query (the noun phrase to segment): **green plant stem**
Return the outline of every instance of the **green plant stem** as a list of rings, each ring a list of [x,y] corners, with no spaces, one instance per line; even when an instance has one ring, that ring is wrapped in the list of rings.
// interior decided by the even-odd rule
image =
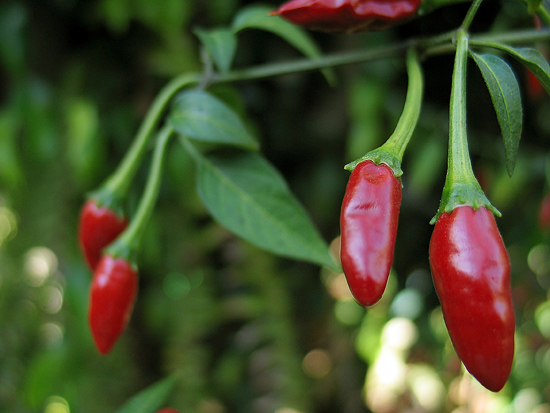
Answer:
[[[161,129],[158,135],[153,155],[150,172],[147,180],[145,189],[135,214],[132,218],[129,226],[112,245],[108,247],[106,252],[112,256],[124,258],[135,264],[135,255],[143,238],[147,223],[151,217],[160,189],[163,165],[168,142],[174,133],[174,129],[170,126],[166,126]]]
[[[456,48],[452,41],[456,32],[454,31],[428,38],[417,38],[401,42],[391,46],[353,52],[325,55],[316,59],[303,59],[280,63],[274,63],[238,70],[234,70],[224,74],[214,73],[210,79],[210,83],[221,83],[242,81],[265,78],[294,73],[311,71],[352,64],[364,63],[377,60],[395,57],[403,57],[409,48],[416,47],[421,50],[423,56],[452,53]],[[546,28],[540,30],[534,29],[495,34],[476,35],[471,37],[472,41],[482,41],[494,43],[521,44],[528,44],[546,40],[550,40],[550,29]]]
[[[481,4],[482,0],[474,0],[468,11],[462,24],[460,28],[466,32],[467,32],[479,8]]]
[[[406,148],[411,137],[415,129],[421,110],[424,86],[424,79],[422,69],[416,49],[410,48],[407,57],[407,69],[409,80],[405,104],[402,114],[394,132],[382,147],[386,150],[394,154],[401,163]]]
[[[125,196],[130,186],[132,180],[145,154],[148,150],[150,139],[154,134],[153,132],[157,126],[163,113],[172,97],[180,90],[185,87],[199,82],[200,78],[198,74],[186,74],[175,78],[164,87],[157,96],[146,116],[130,148],[116,170],[103,185],[101,190],[105,190],[114,197],[120,199]]]
[[[466,205],[475,209],[484,206],[497,215],[501,215],[491,204],[483,192],[474,174],[469,154],[467,136],[466,103],[466,75],[469,44],[469,38],[466,30],[458,29],[456,39],[456,46],[455,63],[453,71],[451,95],[449,109],[450,113],[449,134],[448,163],[447,173],[440,206],[436,215],[430,223],[435,223],[440,214],[444,212],[449,213],[457,207]]]
[[[347,165],[344,169],[353,170],[357,164],[365,160],[369,159],[378,164],[384,163],[391,167],[396,177],[402,176],[401,163],[405,150],[415,129],[421,110],[424,86],[424,77],[417,50],[411,47],[408,51],[407,56],[407,71],[409,79],[406,99],[403,110],[393,133],[383,145],[359,159]]]
[[[533,44],[542,41],[546,41],[550,40],[550,29],[547,28],[539,30],[533,29],[496,34],[478,34],[470,36],[470,45],[478,47],[487,44],[495,45],[494,44],[518,45]],[[421,45],[428,44],[428,47],[424,47],[423,57],[446,54],[455,51],[455,45],[449,42],[447,43],[443,42],[439,44],[430,44],[430,39],[425,40],[420,43]]]
[[[468,148],[467,138],[466,103],[466,72],[468,48],[468,34],[463,30],[457,31],[455,63],[453,73],[450,107],[449,140],[448,180],[454,182],[468,182],[475,178],[471,164]]]

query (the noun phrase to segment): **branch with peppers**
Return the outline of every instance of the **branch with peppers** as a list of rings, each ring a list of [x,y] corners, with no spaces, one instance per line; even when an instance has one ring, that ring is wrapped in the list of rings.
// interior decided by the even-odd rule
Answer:
[[[303,260],[338,269],[314,225],[277,171],[259,153],[259,143],[233,109],[208,90],[215,84],[246,81],[320,69],[330,82],[333,78],[333,67],[395,57],[405,57],[409,82],[404,109],[393,133],[383,145],[345,166],[351,173],[341,208],[341,265],[353,295],[362,306],[372,306],[382,298],[392,265],[402,194],[402,161],[420,116],[424,89],[422,61],[438,54],[455,53],[450,104],[448,167],[440,207],[431,224],[435,225],[429,248],[429,258],[434,284],[452,342],[465,367],[489,390],[498,391],[506,384],[513,363],[515,322],[510,286],[510,262],[494,216],[500,214],[487,198],[474,176],[468,151],[466,105],[466,63],[470,56],[479,67],[489,90],[504,137],[507,172],[512,175],[521,134],[522,113],[518,83],[509,64],[496,51],[518,60],[533,74],[544,89],[550,93],[550,65],[533,44],[550,39],[545,3],[527,2],[543,23],[541,28],[497,34],[469,34],[469,28],[482,1],[474,1],[459,28],[430,38],[414,38],[391,46],[332,55],[322,55],[306,32],[298,28],[347,33],[387,29],[454,2],[442,0],[422,3],[416,0],[372,1],[292,0],[274,11],[259,7],[242,10],[229,28],[196,32],[205,49],[205,72],[177,77],[159,93],[124,160],[103,185],[91,194],[82,211],[78,238],[85,258],[94,275],[91,288],[89,322],[99,352],[108,354],[127,325],[137,293],[140,242],[158,195],[163,161],[169,139],[174,134],[196,163],[198,193],[213,217],[240,237],[278,255]],[[249,28],[269,30],[281,36],[307,55],[308,59],[237,69],[232,68],[237,35]],[[134,216],[128,220],[124,205],[127,193],[145,156],[155,146],[150,176],[141,202]]]

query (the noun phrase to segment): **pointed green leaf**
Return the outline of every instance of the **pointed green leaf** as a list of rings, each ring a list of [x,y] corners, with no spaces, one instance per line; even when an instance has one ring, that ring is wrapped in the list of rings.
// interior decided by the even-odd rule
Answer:
[[[174,387],[176,378],[173,375],[157,382],[138,393],[134,396],[121,408],[116,413],[151,413],[161,408],[168,398]]]
[[[505,52],[516,59],[527,67],[538,79],[549,95],[550,93],[550,64],[545,58],[539,50],[530,47],[518,48],[499,43],[487,42],[477,42],[473,41],[472,44],[478,44],[481,46],[491,47],[496,48]]]
[[[269,15],[274,10],[271,7],[254,5],[242,9],[234,18],[232,28],[235,34],[246,29],[257,29],[270,32],[282,38],[306,56],[312,59],[319,57],[321,52],[314,40],[305,30],[283,19],[279,16]],[[333,70],[325,69],[321,71],[330,84],[335,84],[335,75]]]
[[[221,28],[222,29],[208,30],[197,29],[194,32],[200,40],[221,73],[225,73],[228,72],[232,65],[237,45],[237,40],[232,30]]]
[[[197,182],[198,192],[205,205],[215,219],[233,233],[263,249],[282,256],[303,260],[334,268],[335,264],[329,255],[328,248],[302,206],[292,194],[280,173],[258,153],[241,151],[223,154],[201,154],[188,139],[182,138],[183,145],[192,154],[198,165]]]
[[[516,78],[510,66],[501,58],[493,54],[477,54],[472,52],[471,54],[480,69],[491,96],[503,137],[506,157],[506,166],[508,174],[512,175],[515,165],[517,152],[522,131],[522,126],[523,116],[521,98],[519,86]]]
[[[258,144],[235,112],[224,103],[207,92],[198,90],[190,90],[179,94],[175,99],[169,118],[170,123],[178,133],[195,140],[213,144],[230,145],[249,150],[258,150]]]
[[[550,94],[550,65],[540,51],[534,48],[520,48],[506,47],[505,51],[525,65],[538,79],[548,93]]]

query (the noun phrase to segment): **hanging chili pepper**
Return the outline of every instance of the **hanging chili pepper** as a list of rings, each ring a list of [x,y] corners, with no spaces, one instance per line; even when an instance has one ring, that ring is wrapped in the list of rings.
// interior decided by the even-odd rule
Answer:
[[[455,350],[467,369],[483,386],[492,391],[499,391],[507,381],[513,364],[515,319],[511,293],[509,257],[497,227],[494,214],[501,215],[489,202],[474,175],[468,149],[466,121],[466,68],[469,46],[469,38],[465,29],[457,30],[456,41],[456,52],[450,106],[448,169],[439,210],[432,221],[435,225],[429,248],[430,265],[435,288],[440,301],[445,322]]]
[[[430,243],[429,253],[431,269],[435,288],[441,304],[445,322],[455,350],[469,372],[482,384],[491,391],[498,391],[505,385],[511,370],[514,353],[514,341],[515,319],[511,294],[509,258],[495,221],[494,215],[485,206],[475,210],[468,206],[461,206],[448,213],[444,212],[438,218]]]
[[[101,257],[103,249],[115,240],[128,225],[127,219],[123,216],[118,214],[110,208],[106,206],[98,206],[97,201],[90,199],[85,204],[81,211],[78,237],[80,246],[83,254],[89,267],[93,271],[96,267]]]
[[[375,304],[382,296],[386,286],[393,259],[399,212],[402,194],[401,175],[401,161],[406,147],[413,133],[419,117],[424,85],[423,73],[416,50],[412,48],[407,53],[407,70],[409,77],[407,96],[402,114],[394,132],[382,146],[345,167],[352,170],[343,201],[340,220],[341,232],[341,257],[342,267],[352,294],[361,305],[368,306]]]
[[[150,171],[144,193],[130,224],[118,238],[104,250],[103,255],[95,269],[90,292],[90,302],[88,318],[93,337],[99,351],[103,354],[107,354],[112,348],[125,328],[132,312],[137,292],[138,282],[138,271],[136,263],[136,256],[144,236],[146,225],[153,211],[160,188],[162,171],[167,145],[174,131],[171,127],[166,126],[159,133],[154,152]]]
[[[374,305],[381,297],[384,291],[393,260],[395,240],[402,194],[401,181],[395,177],[393,171],[385,164],[377,165],[371,161],[365,161],[357,165],[350,176],[343,202],[341,216],[341,261],[344,272],[351,291],[357,301],[364,306]]]
[[[127,260],[122,258],[115,258],[110,255],[105,255],[100,261],[96,268],[92,281],[90,296],[89,317],[89,323],[93,337],[99,351],[103,354],[107,354],[114,345],[126,327],[132,311],[137,293],[138,281],[137,269]]]

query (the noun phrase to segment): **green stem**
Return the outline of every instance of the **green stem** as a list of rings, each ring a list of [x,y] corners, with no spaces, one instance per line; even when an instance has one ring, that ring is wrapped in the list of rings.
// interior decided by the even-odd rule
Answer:
[[[462,24],[461,25],[461,29],[467,32],[481,4],[482,0],[474,0],[468,11]]]
[[[450,105],[449,141],[447,174],[440,206],[436,215],[430,223],[435,223],[440,214],[444,212],[449,213],[457,207],[466,205],[475,209],[484,206],[497,215],[501,215],[491,204],[483,192],[474,174],[469,154],[467,136],[466,103],[466,77],[469,42],[468,34],[464,29],[457,30],[455,63],[453,71]]]
[[[130,148],[116,170],[103,185],[99,192],[104,191],[116,199],[122,199],[126,194],[138,168],[145,154],[148,150],[149,143],[154,131],[158,124],[163,113],[172,97],[181,89],[192,84],[198,83],[200,77],[196,74],[186,74],[175,78],[163,88],[157,96],[146,116]]]
[[[451,181],[458,182],[467,182],[475,178],[472,168],[469,155],[467,139],[466,102],[466,73],[468,50],[468,35],[464,30],[460,30],[457,34],[455,63],[453,73],[450,107],[449,142],[449,146],[448,175]]]
[[[382,147],[389,152],[394,153],[398,160],[401,162],[406,148],[416,126],[421,110],[424,86],[423,72],[416,49],[410,48],[407,57],[407,69],[409,80],[405,104],[402,114],[394,132]]]
[[[211,83],[222,83],[258,79],[300,72],[312,71],[334,67],[358,63],[362,63],[382,59],[403,56],[408,48],[416,42],[408,40],[391,46],[376,48],[376,49],[327,55],[314,59],[301,59],[287,62],[266,64],[244,69],[236,70],[223,74],[217,73],[212,76]]]
[[[294,73],[311,71],[353,64],[364,63],[377,60],[404,56],[408,49],[415,47],[422,51],[423,56],[452,53],[456,48],[452,42],[456,32],[452,31],[428,38],[417,38],[408,40],[389,46],[355,52],[350,52],[327,55],[314,59],[301,59],[287,62],[266,64],[239,70],[234,70],[224,74],[214,73],[210,80],[210,84],[233,82],[260,79]],[[541,30],[532,29],[496,34],[485,34],[472,36],[472,41],[484,41],[493,43],[522,44],[534,43],[539,41],[550,40],[550,29],[545,28]]]
[[[539,30],[533,29],[525,30],[496,34],[482,34],[472,35],[470,38],[470,45],[481,46],[485,45],[485,44],[493,46],[495,44],[518,45],[533,44],[542,41],[548,41],[550,38],[550,29],[543,29]],[[455,51],[455,45],[451,43],[443,43],[430,46],[425,48],[423,55],[424,57],[449,53]],[[428,43],[429,39],[419,44]]]
[[[107,247],[107,253],[113,256],[124,258],[135,264],[135,255],[143,238],[147,223],[152,215],[154,208],[160,189],[163,166],[167,145],[175,130],[170,126],[165,126],[159,133],[155,147],[150,171],[145,189],[135,214],[132,218],[130,225],[111,246]]]
[[[409,79],[406,99],[403,110],[393,133],[383,145],[359,159],[347,165],[344,169],[353,170],[358,163],[368,159],[373,161],[378,164],[384,163],[391,167],[396,177],[402,176],[401,163],[405,150],[415,129],[421,110],[424,86],[424,77],[417,50],[411,47],[408,51],[407,56],[407,71]]]

